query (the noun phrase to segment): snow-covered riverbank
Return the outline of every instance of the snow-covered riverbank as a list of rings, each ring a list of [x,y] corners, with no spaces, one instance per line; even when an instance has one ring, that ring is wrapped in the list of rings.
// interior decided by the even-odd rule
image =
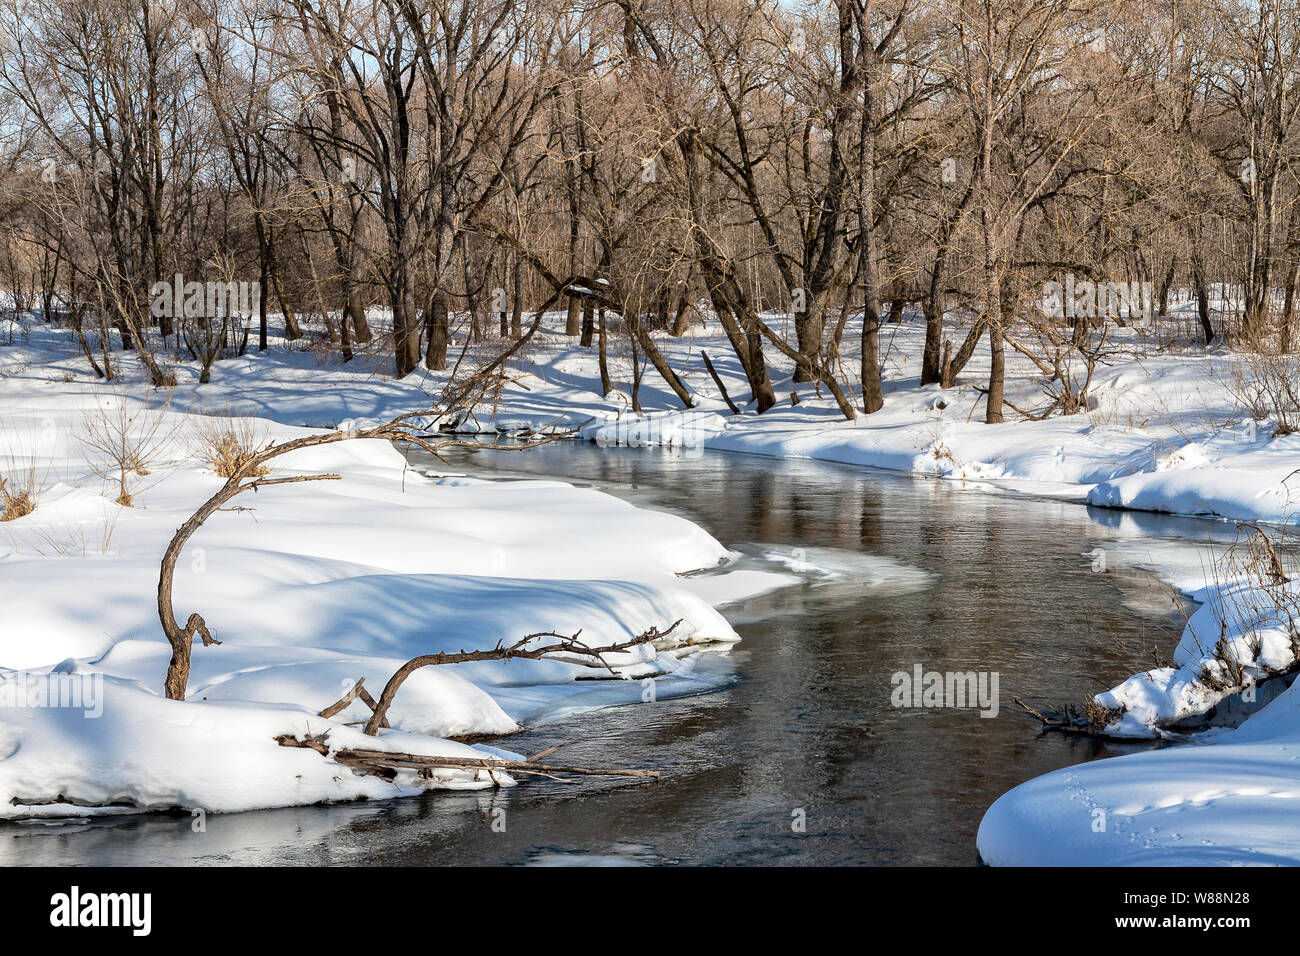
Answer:
[[[1027,421],[1009,408],[1005,425],[984,425],[980,387],[987,382],[987,354],[978,350],[953,389],[917,385],[924,324],[911,312],[881,333],[886,406],[878,413],[846,422],[825,390],[791,382],[791,363],[771,351],[768,356],[779,404],[761,416],[754,413],[742,373],[718,327],[693,326],[683,338],[660,337],[659,346],[694,396],[695,406],[687,411],[651,369],[645,369],[638,399],[645,414],[631,412],[632,357],[612,347],[609,366],[615,389],[603,397],[596,354],[562,334],[563,314],[549,314],[535,338],[510,364],[509,379],[499,393],[462,420],[461,428],[486,432],[584,426],[586,438],[688,445],[780,457],[802,457],[950,478],[971,485],[1062,497],[1105,506],[1271,522],[1289,521],[1300,507],[1300,435],[1275,435],[1273,421],[1252,419],[1239,401],[1244,359],[1224,349],[1168,342],[1150,329],[1112,329],[1113,353],[1096,369],[1087,413]],[[347,422],[377,423],[426,404],[446,384],[447,374],[418,370],[399,382],[391,379],[387,356],[359,357],[347,366],[325,358],[300,343],[217,363],[208,385],[196,386],[197,368],[180,367],[176,407],[212,413],[229,408],[287,424],[331,428]],[[10,367],[29,357],[28,378],[88,377],[85,364],[68,338],[37,329],[5,349]],[[1042,371],[1017,351],[1007,350],[1007,398],[1029,413],[1045,407]],[[707,352],[742,415],[731,415],[702,362]],[[856,334],[850,322],[843,364],[853,367]],[[478,350],[499,346],[471,346],[457,367],[472,367]]]
[[[314,715],[362,675],[375,688],[416,653],[492,646],[537,630],[573,632],[604,646],[682,618],[674,640],[723,648],[737,637],[715,606],[790,582],[789,576],[750,570],[681,577],[728,561],[728,548],[688,521],[554,481],[492,482],[422,472],[385,443],[346,442],[280,459],[277,475],[338,471],[341,481],[267,490],[216,516],[189,545],[177,573],[177,615],[201,610],[223,644],[196,648],[187,703],[159,697],[168,656],[153,606],[159,556],[175,528],[221,482],[193,451],[205,416],[239,413],[265,438],[288,438],[306,428],[357,427],[427,406],[446,378],[422,372],[393,382],[379,357],[344,366],[295,345],[217,363],[208,385],[183,363],[171,396],[149,391],[119,354],[126,376],[118,387],[96,383],[68,337],[27,321],[0,352],[0,463],[37,466],[37,508],[32,514],[0,525],[0,667],[98,686],[102,714],[0,704],[0,816],[121,811],[115,804],[231,810],[410,792],[424,786],[491,787],[484,775],[452,771],[433,780],[357,778],[310,751],[275,746],[274,735],[329,732],[335,746],[356,745],[361,703],[327,721]],[[707,350],[736,402],[747,396],[720,336],[704,329],[662,345],[698,399],[689,412],[647,371],[639,397],[646,416],[628,411],[628,357],[611,357],[620,390],[600,396],[596,359],[550,328],[520,356],[499,396],[457,425],[484,432],[573,426],[596,441],[671,444],[868,465],[951,479],[973,488],[1035,494],[1121,507],[1280,522],[1293,516],[1290,475],[1300,466],[1300,441],[1247,418],[1228,385],[1238,359],[1226,352],[1160,351],[1141,332],[1121,331],[1125,348],[1093,383],[1094,408],[1081,415],[985,426],[974,409],[985,371],[976,359],[955,389],[919,388],[915,379],[921,328],[911,320],[887,330],[887,404],[880,414],[845,423],[830,400],[777,368],[781,404],[764,415],[729,415],[701,361]],[[1300,858],[1279,823],[1300,796],[1290,750],[1300,738],[1300,702],[1288,691],[1238,730],[1209,735],[1203,744],[1083,765],[1032,781],[996,803],[981,832],[980,848],[988,862],[1206,862]],[[448,737],[505,733],[549,716],[619,699],[638,702],[651,675],[657,696],[697,692],[715,681],[680,660],[694,645],[630,654],[617,662],[624,680],[593,691],[584,665],[556,661],[461,665],[420,670],[406,683],[391,712],[394,729],[369,745],[446,757],[471,751]],[[88,416],[161,409],[157,414],[165,440],[143,474],[130,475],[134,507],[122,509],[80,439]],[[1028,409],[1042,391],[1033,365],[1015,357],[1008,397]],[[1188,592],[1204,586],[1206,570],[1182,554],[1160,568]],[[1114,564],[1152,564],[1141,556],[1111,552]]]
[[[370,739],[348,725],[370,714],[359,700],[329,721],[315,716],[363,676],[376,694],[399,665],[419,654],[495,647],[535,632],[580,633],[590,647],[608,646],[681,620],[668,640],[609,655],[627,703],[641,700],[652,677],[657,698],[701,691],[720,678],[695,674],[688,658],[702,647],[725,649],[737,636],[712,604],[778,586],[790,579],[779,572],[680,576],[725,565],[731,553],[701,528],[671,514],[644,510],[599,492],[550,481],[496,482],[424,474],[384,441],[348,441],[293,453],[275,461],[272,477],[337,472],[341,480],[268,488],[215,515],[190,542],[177,568],[174,605],[180,619],[200,610],[221,644],[195,649],[187,702],[160,698],[170,650],[159,627],[155,599],[160,557],[175,529],[224,482],[202,458],[203,433],[212,421],[188,410],[247,410],[237,383],[215,396],[182,384],[170,396],[148,389],[119,355],[124,379],[112,386],[96,383],[48,330],[29,326],[14,347],[0,348],[0,464],[12,490],[30,484],[34,511],[0,524],[0,754],[0,817],[180,806],[225,811],[410,792],[424,786],[491,787],[486,774],[451,770],[430,780],[359,778],[311,751],[276,746],[274,736],[329,733],[332,747],[363,745],[438,756],[468,755],[476,750],[444,738],[506,734],[546,716],[619,699],[590,663],[518,660],[424,668],[407,680],[389,713],[394,730]],[[271,362],[262,362],[262,405],[283,420],[322,421],[318,402],[341,397],[308,377],[285,382]],[[113,467],[84,440],[93,428],[153,434],[146,457],[126,475],[132,506],[121,507]],[[307,433],[265,418],[243,418],[260,443]],[[394,387],[358,380],[340,399],[348,405],[372,388],[381,397]],[[422,406],[404,390],[408,411]]]
[[[1137,674],[1094,698],[1108,716],[1107,734],[1116,737],[1164,737],[1179,746],[1073,766],[1029,781],[997,799],[982,821],[977,842],[983,860],[995,865],[1300,865],[1300,833],[1294,824],[1300,811],[1300,685],[1288,685],[1300,648],[1294,609],[1300,589],[1294,581],[1264,579],[1252,582],[1221,580],[1194,592],[1202,604],[1189,619],[1169,664]],[[1212,713],[1215,727],[1195,733],[1196,719]]]

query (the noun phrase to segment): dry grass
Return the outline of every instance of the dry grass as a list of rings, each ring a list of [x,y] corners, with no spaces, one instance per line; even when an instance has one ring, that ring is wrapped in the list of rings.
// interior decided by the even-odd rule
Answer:
[[[206,419],[199,425],[192,447],[193,456],[208,464],[219,478],[229,479],[238,475],[245,477],[260,477],[269,473],[264,465],[249,467],[251,458],[268,443],[266,428],[252,419],[232,415]]]
[[[1240,523],[1236,540],[1206,569],[1218,601],[1212,605],[1217,623],[1214,647],[1208,647],[1209,635],[1197,635],[1180,601],[1174,601],[1184,619],[1184,628],[1204,661],[1196,679],[1205,689],[1220,696],[1241,691],[1263,680],[1300,670],[1300,594],[1291,586],[1297,572],[1294,556],[1297,542],[1290,525],[1270,530],[1251,523]],[[1064,730],[1106,736],[1126,710],[1107,708],[1091,696],[1078,707],[1067,705],[1048,726]],[[1277,670],[1261,661],[1265,629],[1281,627],[1289,634],[1293,664]],[[1155,667],[1175,666],[1153,651]]]
[[[48,467],[42,469],[37,463],[42,459],[35,447],[18,448],[22,441],[12,435],[6,427],[0,426],[0,445],[7,449],[0,457],[0,522],[8,522],[27,516],[36,510],[40,491],[48,474]]]
[[[25,489],[11,489],[10,484],[4,477],[0,475],[0,522],[8,522],[29,515],[35,510],[36,501],[32,493]]]
[[[1086,700],[1082,707],[1083,714],[1087,719],[1089,727],[1095,732],[1102,732],[1121,717],[1125,712],[1125,708],[1108,708],[1101,704],[1093,697]]]
[[[1286,527],[1267,531],[1258,525],[1243,523],[1238,525],[1238,538],[1214,567],[1214,580],[1222,597],[1218,615],[1220,632],[1209,661],[1198,676],[1200,682],[1214,691],[1235,691],[1252,682],[1245,668],[1261,670],[1268,676],[1276,675],[1259,661],[1263,647],[1263,637],[1256,622],[1267,622],[1264,626],[1283,625],[1290,636],[1292,656],[1300,659],[1300,597],[1290,585],[1295,573],[1290,555],[1294,550],[1294,541],[1288,541]],[[1235,626],[1247,623],[1243,636],[1245,659],[1227,638],[1230,621]],[[1232,584],[1245,581],[1255,586],[1253,590],[1233,589]]]
[[[62,521],[49,525],[35,527],[24,541],[10,535],[10,542],[14,549],[26,551],[42,556],[81,557],[112,554],[112,540],[118,519],[123,512],[120,508],[106,507],[97,528],[94,523],[86,521]]]

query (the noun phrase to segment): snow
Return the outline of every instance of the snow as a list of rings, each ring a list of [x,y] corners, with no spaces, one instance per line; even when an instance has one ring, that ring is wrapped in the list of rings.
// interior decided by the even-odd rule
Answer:
[[[167,700],[126,680],[103,679],[103,712],[97,718],[71,707],[0,707],[0,736],[13,751],[0,762],[0,818],[113,812],[113,804],[129,804],[131,809],[182,809],[229,812],[283,806],[415,794],[426,787],[411,774],[401,774],[390,784],[372,776],[357,776],[309,749],[280,747],[273,738],[282,733],[301,737],[328,731],[331,749],[354,747],[450,757],[482,757],[486,754],[466,745],[412,733],[388,732],[375,738],[289,705],[257,705],[242,701],[200,702]],[[494,785],[486,770],[440,772],[437,785],[449,789],[483,789]],[[499,785],[513,785],[508,776],[495,771]],[[49,805],[55,797],[68,801]]]
[[[343,442],[276,461],[277,475],[338,471],[343,480],[267,490],[214,517],[189,546],[176,576],[177,616],[201,610],[223,644],[196,648],[188,702],[158,696],[168,654],[152,608],[158,558],[173,530],[220,482],[191,454],[196,422],[235,410],[276,439],[310,428],[360,428],[427,405],[447,376],[421,369],[397,382],[379,351],[345,365],[300,343],[217,363],[208,385],[184,362],[163,416],[172,432],[150,474],[131,478],[137,507],[122,509],[78,439],[84,414],[119,401],[136,410],[163,405],[121,353],[114,354],[129,383],[118,391],[96,384],[67,336],[24,320],[0,355],[0,469],[33,463],[40,473],[38,510],[0,527],[0,668],[47,673],[53,666],[103,679],[104,714],[95,721],[63,708],[0,708],[0,816],[111,812],[112,808],[34,805],[61,796],[79,803],[230,810],[393,795],[426,786],[491,787],[480,772],[387,783],[351,774],[313,751],[276,746],[274,735],[329,732],[331,746],[357,745],[360,703],[328,721],[313,715],[362,675],[375,693],[400,662],[421,652],[488,646],[538,630],[575,631],[601,645],[682,620],[670,643],[610,658],[621,680],[592,682],[590,665],[556,660],[427,668],[409,679],[391,713],[393,729],[363,743],[438,755],[491,752],[446,738],[497,733],[593,707],[636,704],[643,679],[654,677],[658,697],[719,688],[732,678],[724,649],[738,638],[718,607],[797,582],[883,598],[925,587],[920,571],[825,550],[769,555],[759,568],[685,519],[555,481],[494,482],[425,472],[381,442]],[[596,357],[562,334],[558,313],[514,360],[499,395],[452,425],[487,436],[573,428],[595,443],[662,447],[686,457],[709,449],[831,461],[923,475],[987,492],[1049,496],[1104,507],[1266,522],[1292,522],[1299,500],[1300,438],[1246,417],[1230,385],[1242,359],[1226,350],[1171,344],[1148,329],[1114,329],[1115,354],[1096,372],[1086,413],[986,426],[978,387],[988,378],[983,348],[951,389],[918,385],[923,325],[912,313],[882,331],[885,408],[848,423],[822,389],[791,382],[789,362],[767,350],[778,406],[757,416],[738,365],[716,325],[658,342],[696,400],[690,410],[648,369],[638,396],[644,415],[631,411],[632,356],[611,342],[612,392],[602,393]],[[1088,763],[1030,781],[995,802],[981,826],[978,849],[990,864],[1300,862],[1294,819],[1300,794],[1300,700],[1290,688],[1235,729],[1203,733],[1184,746]],[[1226,704],[1197,677],[1213,663],[1218,630],[1208,569],[1194,551],[1145,541],[1140,516],[1116,510],[1112,528],[1135,543],[1105,556],[1121,566],[1154,567],[1201,601],[1170,666],[1132,677],[1100,699],[1124,710],[1118,732],[1150,737],[1168,722]],[[1253,680],[1291,664],[1290,634],[1274,615],[1236,621],[1226,640]],[[1021,354],[1008,352],[1007,398],[1021,408],[1043,407],[1043,377]],[[731,415],[700,357],[706,350],[742,414]],[[856,367],[851,322],[843,366]]]
[[[1294,865],[1300,862],[1300,840],[1293,822],[1300,807],[1300,690],[1291,680],[1300,646],[1294,615],[1300,582],[1223,579],[1209,571],[1192,594],[1201,604],[1188,620],[1169,665],[1134,675],[1094,699],[1118,715],[1104,730],[1112,738],[1173,738],[1180,746],[1083,764],[1032,779],[999,798],[983,817],[977,840],[982,859],[993,865]],[[1187,735],[1197,726],[1192,719],[1214,713],[1214,727]],[[1215,571],[1231,567],[1220,561]]]
[[[1237,729],[1213,734],[1201,743],[1095,761],[1038,777],[1010,791],[994,803],[981,822],[977,843],[982,858],[991,865],[1051,866],[1128,865],[1295,865],[1300,862],[1300,830],[1294,825],[1300,804],[1300,692],[1293,686]]]
[[[281,350],[273,360],[246,358],[221,364],[216,388],[181,384],[169,395],[148,389],[123,353],[114,355],[124,378],[112,387],[94,381],[58,332],[25,322],[17,344],[0,352],[0,474],[36,473],[37,506],[33,514],[0,524],[0,689],[51,680],[52,668],[102,682],[101,711],[0,704],[0,818],[176,807],[226,811],[406,794],[427,787],[489,787],[494,781],[479,772],[435,774],[433,779],[360,777],[311,750],[280,747],[273,737],[328,732],[331,747],[366,746],[447,756],[493,753],[446,738],[513,733],[524,725],[589,708],[640,702],[643,680],[654,678],[659,700],[718,687],[732,679],[727,665],[695,667],[695,657],[724,651],[739,638],[715,607],[796,581],[776,571],[745,570],[730,578],[733,553],[689,520],[558,481],[488,481],[424,475],[386,442],[357,440],[303,450],[273,461],[274,478],[334,472],[343,478],[249,492],[209,520],[189,543],[177,568],[173,603],[179,619],[200,611],[221,644],[195,648],[186,702],[160,697],[170,651],[158,625],[155,596],[160,556],[176,528],[223,483],[194,451],[208,413],[275,412],[247,422],[261,440],[283,440],[379,413],[427,406],[428,396],[404,383],[319,367],[311,356]],[[371,739],[351,725],[369,714],[360,701],[328,720],[315,716],[363,676],[375,696],[398,666],[418,654],[493,647],[539,631],[575,635],[594,648],[674,625],[667,639],[604,656],[608,670],[589,660],[482,662],[421,669],[404,684],[389,714],[393,729]],[[81,440],[99,409],[158,426],[158,452],[128,479],[133,507],[120,507],[112,466]]]
[[[461,430],[487,435],[572,428],[595,443],[670,447],[689,455],[707,449],[820,460],[900,471],[1023,493],[1044,494],[1101,506],[1271,522],[1290,521],[1300,502],[1300,435],[1274,435],[1274,422],[1247,418],[1231,385],[1243,367],[1242,357],[1220,348],[1170,344],[1149,328],[1115,328],[1108,339],[1117,350],[1095,373],[1088,412],[1029,421],[1008,407],[1006,424],[985,426],[979,389],[987,380],[987,350],[979,349],[952,389],[918,385],[919,358],[925,330],[919,316],[909,311],[901,323],[887,324],[882,335],[885,405],[882,411],[847,422],[824,389],[791,381],[791,363],[771,349],[766,351],[778,404],[761,416],[755,412],[743,374],[718,326],[694,327],[682,338],[659,336],[658,345],[692,394],[696,406],[686,410],[651,368],[645,372],[639,397],[643,415],[630,410],[631,357],[612,340],[609,363],[616,388],[603,396],[595,350],[583,350],[562,333],[564,314],[546,315],[540,333],[510,362],[509,377],[498,395],[457,422]],[[347,365],[281,346],[215,365],[210,385],[194,386],[189,369],[182,368],[174,404],[183,409],[212,413],[231,408],[286,424],[334,428],[377,423],[424,404],[446,384],[447,373],[418,370],[399,382],[388,376],[386,357],[359,358]],[[1007,357],[1007,400],[1028,411],[1044,407],[1043,376],[1025,357],[1011,350]],[[53,391],[67,369],[84,376],[84,363],[69,352],[66,359],[41,366]],[[702,362],[706,351],[742,414],[732,416]],[[857,332],[852,321],[845,336],[844,368],[855,367]],[[1176,325],[1191,314],[1195,304],[1182,303],[1168,321]],[[498,345],[471,346],[467,363],[480,351],[488,356]],[[778,329],[786,318],[767,316]]]
[[[1140,738],[1166,736],[1168,724],[1204,714],[1220,703],[1276,675],[1285,673],[1297,663],[1300,635],[1293,634],[1288,608],[1300,591],[1294,583],[1276,587],[1237,582],[1208,587],[1199,593],[1203,602],[1188,621],[1173,655],[1173,666],[1156,668],[1131,677],[1095,698],[1103,707],[1123,712],[1117,721],[1106,728],[1109,736]]]
[[[610,444],[667,446],[688,454],[710,449],[825,460],[900,471],[1114,507],[1261,521],[1289,521],[1300,502],[1300,435],[1274,435],[1274,422],[1248,419],[1231,387],[1244,360],[1225,349],[1171,344],[1148,328],[1112,328],[1109,340],[1117,350],[1096,372],[1086,413],[1028,422],[1008,407],[1006,424],[985,426],[979,387],[987,382],[987,350],[979,349],[952,389],[918,385],[924,325],[910,312],[882,332],[885,402],[882,411],[847,422],[824,389],[792,382],[790,362],[770,349],[766,351],[778,404],[760,417],[754,410],[743,375],[719,327],[692,327],[683,338],[658,337],[660,348],[693,395],[696,407],[686,410],[652,369],[646,371],[640,392],[641,416],[630,410],[631,357],[614,339],[609,354],[615,390],[601,395],[597,356],[562,333],[564,313],[548,314],[538,335],[510,363],[509,378],[497,395],[458,422],[462,429],[488,435],[574,427],[588,440]],[[363,355],[348,364],[276,340],[270,351],[219,362],[208,385],[197,386],[197,370],[182,363],[172,401],[175,409],[216,415],[231,410],[288,425],[335,428],[378,423],[427,404],[447,383],[447,374],[419,369],[398,382],[390,377],[386,355]],[[26,389],[5,391],[10,410],[32,405],[48,414],[51,397],[66,407],[87,400],[85,364],[69,341],[29,327],[6,350],[5,368],[26,382]],[[1044,407],[1043,376],[1023,355],[1007,353],[1007,399],[1024,410]],[[706,351],[742,414],[731,415],[701,360]],[[844,368],[855,367],[855,322],[845,334]],[[1166,323],[1183,324],[1195,305],[1183,302]],[[499,346],[471,346],[465,364]],[[371,322],[380,330],[386,317],[372,309]],[[768,315],[779,329],[788,319]]]

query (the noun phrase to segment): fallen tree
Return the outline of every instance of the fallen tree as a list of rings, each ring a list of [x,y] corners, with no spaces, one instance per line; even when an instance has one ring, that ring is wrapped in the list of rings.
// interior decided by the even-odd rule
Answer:
[[[487,770],[493,782],[497,782],[493,770],[542,777],[565,783],[573,781],[556,774],[650,778],[659,778],[659,771],[628,768],[591,768],[574,765],[544,764],[537,757],[520,761],[496,758],[445,757],[359,748],[344,748],[330,753],[328,732],[300,738],[285,734],[274,738],[282,746],[314,750],[359,774],[377,776],[387,780],[393,780],[399,771],[414,770],[422,777],[431,778],[437,770],[470,771]],[[550,754],[553,749],[538,756]]]

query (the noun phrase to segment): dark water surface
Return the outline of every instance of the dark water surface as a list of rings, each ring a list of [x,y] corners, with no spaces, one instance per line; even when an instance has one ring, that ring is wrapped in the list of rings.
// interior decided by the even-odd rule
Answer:
[[[747,554],[741,565],[775,569],[772,558],[838,571],[839,577],[805,574],[805,583],[722,609],[744,638],[727,663],[735,678],[715,694],[586,712],[534,728],[501,743],[524,754],[573,740],[555,759],[570,763],[658,768],[664,776],[653,784],[589,778],[568,786],[536,781],[505,791],[426,795],[390,803],[304,808],[207,817],[205,832],[195,833],[189,816],[154,815],[76,824],[30,823],[0,827],[0,863],[165,864],[480,864],[484,863],[973,864],[979,818],[996,797],[1026,779],[1061,767],[1135,749],[1045,734],[1011,702],[1013,695],[1037,704],[1073,702],[1152,664],[1152,649],[1171,654],[1181,623],[1168,589],[1151,576],[1096,557],[1148,545],[1165,551],[1195,548],[1218,530],[1206,521],[1126,515],[849,467],[707,452],[701,455],[559,443],[521,454],[487,451],[458,452],[452,467],[470,474],[559,477],[692,517],[727,546]],[[918,665],[929,671],[998,671],[1001,710],[993,719],[973,709],[897,709],[891,705],[891,675]]]

